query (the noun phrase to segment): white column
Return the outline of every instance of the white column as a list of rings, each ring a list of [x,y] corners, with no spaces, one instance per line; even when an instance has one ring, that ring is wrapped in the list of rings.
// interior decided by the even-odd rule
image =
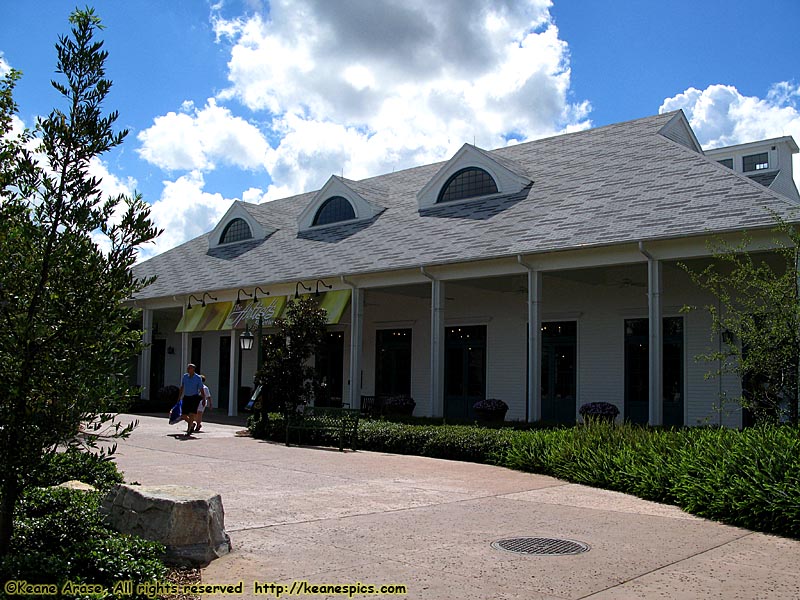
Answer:
[[[663,362],[662,343],[663,319],[661,295],[662,291],[662,264],[658,259],[648,258],[648,307],[649,329],[649,425],[661,425],[663,421]]]
[[[350,381],[349,392],[350,408],[360,408],[361,404],[361,380],[363,345],[363,324],[364,302],[364,290],[353,287],[351,295],[351,313],[350,336],[350,368],[349,377]]]
[[[231,336],[230,372],[229,389],[229,399],[228,416],[238,416],[238,388],[239,384],[238,377],[239,341],[236,329],[231,329]]]
[[[541,389],[541,358],[542,354],[541,333],[542,273],[529,268],[528,275],[528,292],[527,311],[528,333],[528,394],[527,398],[528,408],[528,421],[533,422],[541,420],[542,416]]]
[[[139,384],[141,388],[141,399],[150,399],[152,396],[149,390],[152,353],[151,348],[152,340],[153,318],[153,309],[142,309],[143,333],[143,348],[141,353],[139,379]]]
[[[444,417],[444,357],[445,343],[444,326],[445,296],[444,283],[440,280],[432,280],[431,285],[431,390],[431,417]]]

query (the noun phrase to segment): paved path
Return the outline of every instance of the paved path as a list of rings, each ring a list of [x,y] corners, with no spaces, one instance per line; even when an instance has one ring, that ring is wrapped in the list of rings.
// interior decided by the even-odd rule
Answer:
[[[148,484],[180,483],[213,489],[221,492],[235,552],[210,564],[202,573],[205,584],[244,581],[245,597],[253,597],[253,582],[367,583],[407,585],[409,598],[440,600],[691,598],[750,599],[800,598],[800,542],[746,531],[694,517],[674,508],[620,494],[491,466],[360,451],[340,453],[326,449],[291,447],[235,436],[242,426],[207,423],[206,431],[186,440],[174,437],[183,427],[169,426],[165,417],[139,417],[141,424],[129,440],[121,443],[117,459],[128,480]],[[492,549],[491,541],[518,536],[559,537],[587,542],[592,550],[581,555],[553,557],[522,556]],[[316,598],[347,598],[334,595]]]

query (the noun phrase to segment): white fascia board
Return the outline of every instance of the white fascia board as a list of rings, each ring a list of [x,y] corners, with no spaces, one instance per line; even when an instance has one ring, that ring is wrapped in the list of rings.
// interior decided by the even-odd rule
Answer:
[[[320,227],[324,227],[328,225],[313,226],[315,216],[325,201],[334,196],[341,196],[349,201],[354,210],[355,219],[330,225],[336,225],[370,219],[379,214],[383,210],[369,202],[351,188],[339,177],[332,175],[326,183],[317,193],[299,216],[297,222],[299,231]]]
[[[417,194],[418,205],[420,209],[430,208],[436,205],[440,190],[449,178],[459,170],[470,167],[477,167],[483,169],[491,175],[497,185],[498,191],[497,195],[517,193],[532,182],[529,178],[514,172],[504,165],[493,159],[491,155],[469,144],[464,144],[456,153]]]
[[[225,227],[233,220],[238,218],[244,220],[250,228],[254,239],[264,239],[273,233],[278,230],[274,228],[265,228],[251,215],[242,202],[237,200],[233,202],[228,210],[215,227],[209,234],[209,247],[212,248],[220,245],[220,240]]]

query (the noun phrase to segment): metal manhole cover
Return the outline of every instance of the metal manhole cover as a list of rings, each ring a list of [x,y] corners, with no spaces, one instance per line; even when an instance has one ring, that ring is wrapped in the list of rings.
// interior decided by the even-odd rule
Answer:
[[[532,555],[573,555],[585,552],[589,550],[590,546],[582,542],[564,539],[532,537],[525,537],[521,538],[514,538],[496,541],[491,544],[492,548],[514,553]]]

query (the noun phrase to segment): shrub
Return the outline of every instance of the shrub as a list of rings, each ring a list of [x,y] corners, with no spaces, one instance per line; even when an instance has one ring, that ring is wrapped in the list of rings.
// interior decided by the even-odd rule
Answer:
[[[385,399],[383,403],[383,411],[387,414],[392,415],[396,414],[405,415],[411,415],[417,403],[411,398],[407,396],[399,396],[391,396]]]
[[[612,421],[618,416],[620,411],[615,405],[607,402],[590,402],[582,405],[579,409],[579,414],[587,421],[589,420],[600,419]]]
[[[133,580],[134,584],[163,578],[166,570],[160,559],[165,550],[161,544],[118,533],[106,527],[99,512],[100,493],[89,493],[61,488],[32,488],[23,495],[15,513],[15,530],[10,553],[0,560],[0,580],[23,579],[32,582],[62,584],[67,581],[102,584],[110,591],[118,580]],[[146,598],[134,594],[133,598]]]
[[[77,480],[92,485],[101,491],[106,491],[115,485],[125,480],[116,465],[109,457],[100,457],[80,450],[76,448],[70,448],[65,451],[47,455],[41,465],[31,476],[31,485],[43,487],[57,485],[66,481]]]
[[[490,411],[494,412],[495,411],[499,412],[508,410],[508,406],[503,400],[497,399],[484,399],[480,400],[473,405],[473,409],[476,410]]]

